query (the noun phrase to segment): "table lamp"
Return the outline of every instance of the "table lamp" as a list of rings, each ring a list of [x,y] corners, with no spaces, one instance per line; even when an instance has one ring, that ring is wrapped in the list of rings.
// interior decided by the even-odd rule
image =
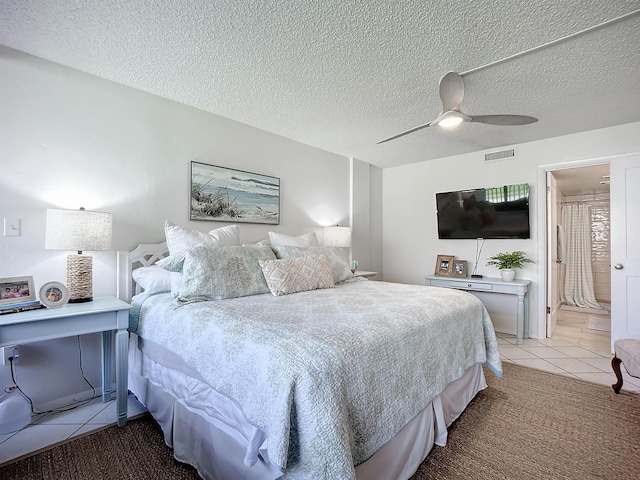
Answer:
[[[324,228],[324,246],[336,247],[340,247],[347,248],[351,246],[351,227],[329,226]]]
[[[45,249],[60,250],[76,250],[77,254],[67,256],[67,288],[69,292],[69,303],[78,303],[93,301],[92,286],[92,257],[83,253],[83,251],[97,251],[110,250],[112,238],[112,214],[103,212],[89,211],[82,208],[77,210],[47,209]]]

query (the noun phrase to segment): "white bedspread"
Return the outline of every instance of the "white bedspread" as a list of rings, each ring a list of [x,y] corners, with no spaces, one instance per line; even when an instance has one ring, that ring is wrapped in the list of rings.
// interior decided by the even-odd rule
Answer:
[[[248,421],[267,433],[269,461],[283,471],[288,478],[331,479],[354,479],[354,466],[364,462],[393,437],[454,380],[474,363],[486,363],[497,375],[501,375],[501,365],[494,331],[488,314],[479,300],[466,292],[432,287],[362,281],[339,285],[335,288],[275,297],[269,294],[217,301],[180,304],[168,294],[151,296],[142,306],[138,331],[141,336],[177,353],[215,389],[236,402],[242,409]]]

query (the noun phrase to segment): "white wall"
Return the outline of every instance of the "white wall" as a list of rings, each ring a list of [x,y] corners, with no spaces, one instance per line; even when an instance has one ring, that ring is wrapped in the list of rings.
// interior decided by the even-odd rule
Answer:
[[[381,206],[380,202],[381,194],[381,169],[356,159],[351,159],[352,195],[352,205],[351,209],[352,215],[351,224],[353,228],[352,237],[352,258],[359,261],[359,270],[377,271],[379,276],[375,278],[381,278],[382,272],[381,258],[382,254],[380,220]]]
[[[77,208],[81,206],[113,213],[114,227],[113,252],[94,252],[94,295],[116,295],[115,250],[130,250],[140,242],[162,242],[164,220],[203,231],[222,226],[219,222],[189,222],[189,167],[192,160],[278,177],[281,181],[281,222],[279,226],[240,224],[241,240],[250,243],[266,237],[271,229],[293,235],[315,230],[322,242],[322,226],[350,223],[350,164],[349,159],[192,108],[107,81],[0,46],[0,217],[21,218],[23,235],[16,237],[0,237],[0,277],[33,275],[36,288],[51,280],[66,282],[66,253],[44,250],[45,213],[47,208]],[[40,407],[87,389],[79,373],[77,338],[24,346],[17,370],[21,386]],[[84,367],[88,377],[97,386],[100,380],[98,335],[82,337]],[[0,367],[0,388],[11,384],[8,367]]]
[[[493,277],[500,276],[496,269],[485,265],[487,257],[505,250],[524,250],[536,263],[517,271],[517,277],[534,281],[530,302],[530,335],[535,338],[545,334],[538,331],[538,296],[545,294],[537,290],[538,269],[544,269],[544,259],[538,257],[538,243],[544,241],[544,225],[538,225],[538,199],[544,186],[538,184],[540,166],[640,151],[640,122],[518,145],[517,159],[485,163],[483,152],[479,152],[417,163],[383,170],[383,220],[382,236],[384,281],[424,284],[423,276],[434,273],[436,255],[441,254],[455,255],[459,259],[473,260],[475,256],[476,240],[441,240],[437,239],[435,193],[440,192],[527,182],[530,186],[530,204],[531,238],[524,240],[487,240],[479,262],[478,273]],[[473,270],[473,261],[468,268]]]

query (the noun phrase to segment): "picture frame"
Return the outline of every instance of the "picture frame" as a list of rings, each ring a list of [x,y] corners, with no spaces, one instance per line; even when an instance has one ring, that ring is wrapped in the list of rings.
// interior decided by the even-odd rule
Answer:
[[[453,267],[454,255],[438,255],[437,258],[435,270],[435,275],[444,276],[451,276],[453,271]]]
[[[48,308],[58,308],[63,306],[69,302],[69,292],[65,285],[59,282],[53,281],[43,284],[39,291],[39,296],[40,302]]]
[[[198,220],[240,223],[252,223],[280,225],[280,178],[192,161],[191,165],[190,186],[190,220]]]
[[[452,276],[457,277],[467,277],[468,270],[467,269],[467,262],[466,260],[462,260],[454,259],[453,263],[453,267]]]
[[[0,308],[7,306],[13,307],[22,304],[36,301],[36,296],[34,287],[33,276],[18,276],[16,277],[10,277],[0,278]]]

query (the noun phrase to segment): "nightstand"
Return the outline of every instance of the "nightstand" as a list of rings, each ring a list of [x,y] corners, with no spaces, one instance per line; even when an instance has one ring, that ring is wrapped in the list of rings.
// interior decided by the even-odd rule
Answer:
[[[92,302],[69,304],[59,308],[47,308],[4,315],[0,316],[0,346],[17,345],[79,335],[102,332],[102,393],[103,403],[111,400],[111,361],[114,348],[112,344],[112,332],[115,331],[116,398],[117,414],[117,424],[121,427],[127,424],[128,367],[128,330],[130,305],[114,297],[96,297]]]
[[[354,276],[359,277],[363,277],[368,278],[376,276],[378,273],[379,272],[369,271],[361,271],[357,270],[354,274]]]

